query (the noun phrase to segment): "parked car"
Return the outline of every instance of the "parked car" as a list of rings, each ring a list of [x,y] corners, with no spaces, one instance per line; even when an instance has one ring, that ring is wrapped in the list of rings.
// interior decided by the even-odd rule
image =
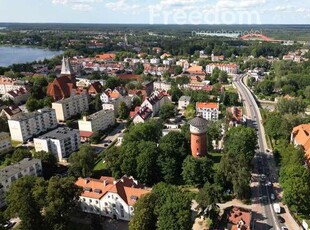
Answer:
[[[278,217],[278,221],[281,223],[285,223],[285,219],[283,217],[279,216]]]
[[[287,230],[289,229],[285,226],[283,226],[282,225],[281,230]]]
[[[275,196],[272,192],[270,196],[272,200],[275,200]]]

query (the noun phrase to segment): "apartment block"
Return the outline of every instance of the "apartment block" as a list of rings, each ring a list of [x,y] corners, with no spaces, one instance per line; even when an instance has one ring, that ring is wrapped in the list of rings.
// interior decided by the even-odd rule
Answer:
[[[10,137],[9,133],[4,132],[0,132],[0,154],[1,154],[5,153],[11,150],[12,148]]]
[[[24,113],[14,116],[12,119],[8,120],[8,123],[12,140],[17,141],[24,142],[33,137],[38,135],[43,132],[56,128],[57,126],[56,114],[54,109],[47,108],[43,108],[35,112],[29,113]]]
[[[70,118],[71,117],[86,111],[88,111],[89,107],[88,97],[86,93],[83,93],[79,95],[74,95],[68,98],[60,100],[56,102],[52,103],[52,108],[55,109],[56,113],[56,117],[58,122],[63,122]]]
[[[34,138],[34,143],[36,152],[41,151],[50,152],[54,154],[58,160],[59,162],[64,161],[64,159],[69,157],[71,153],[76,151],[79,149],[80,143],[80,137],[79,130],[67,128],[68,127],[60,127],[56,129],[41,136],[37,138]]]
[[[78,121],[79,129],[81,131],[95,132],[100,130],[104,130],[111,126],[115,124],[115,114],[113,110],[102,110],[88,116],[84,116],[83,119]]]
[[[1,208],[6,205],[5,200],[5,194],[9,189],[12,183],[18,179],[25,176],[40,176],[42,173],[42,164],[40,159],[28,158],[26,158],[15,164],[10,165],[0,170],[0,208]]]
[[[1,76],[0,79],[0,94],[3,95],[10,91],[14,90],[18,90],[20,87],[24,87],[25,85],[25,81],[20,80],[16,79],[12,79],[7,77]]]

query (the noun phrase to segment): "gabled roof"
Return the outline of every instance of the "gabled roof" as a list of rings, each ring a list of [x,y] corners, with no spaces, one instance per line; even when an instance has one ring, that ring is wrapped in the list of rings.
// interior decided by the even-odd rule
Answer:
[[[86,178],[78,178],[75,184],[83,188],[82,196],[91,198],[96,199],[100,199],[109,192],[115,193],[119,195],[128,205],[132,206],[142,195],[150,192],[149,190],[143,189],[143,185],[139,183],[131,177],[124,176],[118,180],[112,177],[101,177],[100,179]]]

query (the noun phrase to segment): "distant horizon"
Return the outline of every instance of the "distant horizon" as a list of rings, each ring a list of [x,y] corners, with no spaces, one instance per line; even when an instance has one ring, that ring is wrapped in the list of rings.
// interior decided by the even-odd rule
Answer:
[[[281,24],[281,23],[274,24],[270,23],[254,24],[176,24],[178,23],[173,24],[155,23],[151,24],[145,23],[119,23],[115,22],[107,23],[83,22],[1,22],[0,20],[0,24],[77,24],[75,25],[82,24],[101,25],[141,25],[154,26],[158,25],[167,26],[197,26],[206,25],[215,26],[219,25],[228,26],[258,26],[262,25],[266,26],[267,25],[274,26],[279,25],[284,26],[305,25],[310,26],[310,23],[303,23],[297,24],[291,23],[284,24],[286,23]]]
[[[252,24],[297,25],[305,25],[309,24],[310,18],[310,1],[305,2],[289,0],[189,0],[191,1],[183,0],[42,0],[12,0],[8,1],[2,1],[0,5],[0,21],[16,23],[52,23],[115,24],[159,24],[172,25],[176,24],[181,25],[187,24],[196,25],[200,24],[204,25],[235,24],[241,25],[246,24]]]

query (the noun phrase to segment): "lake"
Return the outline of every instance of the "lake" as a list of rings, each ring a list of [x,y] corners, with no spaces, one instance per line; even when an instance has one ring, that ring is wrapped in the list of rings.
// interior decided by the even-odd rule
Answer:
[[[10,65],[15,64],[31,62],[46,59],[44,58],[49,59],[55,56],[59,55],[63,53],[63,51],[51,51],[47,49],[34,48],[28,47],[18,46],[14,47],[4,46],[0,46],[0,66],[6,67]]]

